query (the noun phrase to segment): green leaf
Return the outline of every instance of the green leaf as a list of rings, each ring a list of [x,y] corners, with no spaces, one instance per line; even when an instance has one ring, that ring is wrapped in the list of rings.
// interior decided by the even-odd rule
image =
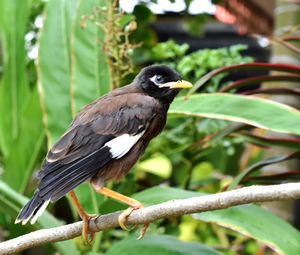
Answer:
[[[167,59],[179,57],[183,56],[185,54],[189,47],[188,44],[185,43],[181,45],[176,44],[173,40],[168,40],[168,41],[160,43],[159,42],[156,46],[151,49],[151,59],[156,60]]]
[[[241,130],[249,127],[250,126],[243,124],[239,123],[235,123],[233,124],[227,125],[226,127],[219,131],[215,133],[207,135],[207,136],[202,139],[198,141],[193,144],[193,148],[197,148],[197,150],[199,150],[207,147],[210,145],[215,143],[224,137],[230,134],[235,131]]]
[[[135,239],[131,236],[113,244],[104,255],[120,255],[118,254],[127,255],[144,255],[148,254],[165,255],[220,255],[223,254],[214,249],[196,242],[183,242],[171,236],[148,234],[140,240]]]
[[[268,129],[274,131],[293,134],[300,135],[300,112],[294,108],[269,100],[254,97],[226,94],[210,93],[212,94],[204,94],[194,95],[183,101],[183,97],[175,99],[169,110],[169,114],[181,114],[191,116],[198,116],[235,121],[252,125],[258,127]]]
[[[73,26],[72,55],[72,80],[71,95],[73,116],[84,106],[110,91],[110,83],[108,66],[103,52],[102,52],[104,36],[101,27],[97,26],[94,22],[87,18],[86,19],[86,25],[84,29],[79,26],[83,15],[92,14],[94,7],[104,5],[106,1],[102,0],[84,1],[81,0],[77,9],[75,20]]]
[[[200,13],[202,14],[195,15],[188,17],[187,18],[185,22],[185,28],[187,32],[191,35],[201,37],[199,36],[203,36],[203,30],[204,26],[207,22],[207,15],[204,13]]]
[[[288,223],[266,210],[255,205],[242,205],[220,210],[193,214],[192,216],[205,221],[214,222],[223,226],[231,228],[256,239],[264,243],[274,249],[282,252],[282,254],[300,254],[300,233]],[[163,202],[173,199],[181,199],[198,196],[207,195],[207,194],[192,191],[182,190],[178,188],[164,187],[159,187],[157,186],[138,193],[134,195],[134,198],[147,205],[157,204]]]
[[[20,116],[24,106],[28,98],[29,91],[25,71],[25,60],[26,54],[24,46],[24,37],[26,29],[28,17],[28,2],[25,0],[24,1],[10,0],[12,1],[0,0],[0,21],[1,41],[1,45],[3,57],[3,68],[4,72],[0,86],[0,149],[4,156],[8,156],[13,144],[14,139],[16,139],[19,133],[20,125]]]
[[[152,157],[138,163],[137,167],[137,171],[142,171],[146,172],[159,176],[163,178],[168,178],[171,176],[172,170],[172,166],[171,162],[165,155],[161,154],[156,154],[152,156]]]
[[[35,87],[30,99],[27,104],[20,118],[20,130],[19,135],[13,144],[13,147],[5,163],[4,168],[4,172],[2,176],[4,181],[13,188],[22,194],[24,192],[28,181],[35,166],[41,147],[43,144],[45,136],[45,133],[42,121],[42,114],[40,106],[39,97],[37,87]]]
[[[300,233],[287,222],[268,211],[260,207],[253,205],[242,205],[233,207],[223,210],[219,210],[212,212],[206,212],[198,214],[193,214],[193,217],[208,222],[212,222],[235,230],[262,242],[282,254],[300,254]]]
[[[130,14],[124,14],[124,16],[120,18],[119,22],[120,26],[124,28],[126,26],[124,25],[128,25],[130,22],[135,20],[135,16]]]
[[[7,215],[9,215],[14,218],[16,217],[22,207],[28,202],[28,198],[26,198],[15,191],[6,184],[0,180],[0,211]],[[46,210],[42,215],[42,216],[38,218],[37,223],[33,225],[27,225],[32,227],[32,226],[36,229],[44,228],[48,228],[60,226],[62,224],[58,220],[49,213]],[[61,242],[57,242],[53,243],[54,247],[62,254],[68,255],[69,254],[77,254],[77,249],[74,242],[71,240]]]
[[[60,137],[70,123],[72,119],[70,97],[70,72],[71,68],[70,57],[70,42],[72,21],[75,11],[76,5],[76,1],[58,0],[52,0],[48,2],[44,23],[39,42],[38,72],[39,80],[39,88],[43,111],[44,116],[43,117],[46,125],[49,148]]]
[[[188,94],[192,94],[190,93],[200,86],[198,84],[204,79],[207,81],[214,76],[214,71],[208,73],[213,75],[208,77],[204,74],[211,70],[222,67],[232,65],[244,63],[253,61],[253,59],[249,57],[245,57],[241,55],[240,51],[245,49],[248,47],[245,45],[233,45],[229,48],[207,49],[202,49],[186,55],[176,61],[176,69],[184,78],[193,82],[199,79],[201,79],[195,83],[194,88],[191,89]],[[207,90],[211,92],[216,90],[220,81],[222,77],[226,76],[225,72],[218,76],[213,79],[211,85]],[[170,51],[167,47],[164,51]]]

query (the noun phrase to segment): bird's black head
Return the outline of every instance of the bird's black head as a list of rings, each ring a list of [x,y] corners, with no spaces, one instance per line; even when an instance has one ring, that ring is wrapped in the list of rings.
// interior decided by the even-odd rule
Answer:
[[[183,88],[187,88],[192,87],[191,83],[182,80],[181,75],[173,69],[165,65],[153,65],[143,68],[141,71],[136,77],[134,81],[135,85],[144,92],[151,96],[156,98],[165,103],[170,104],[179,91]]]

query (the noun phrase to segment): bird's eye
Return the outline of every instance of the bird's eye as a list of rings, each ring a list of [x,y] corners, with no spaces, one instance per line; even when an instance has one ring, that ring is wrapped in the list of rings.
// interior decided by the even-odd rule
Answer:
[[[155,76],[155,80],[158,84],[159,83],[163,82],[163,76],[161,75],[157,75]]]
[[[162,75],[157,74],[150,78],[151,81],[158,86],[165,82],[165,77]]]

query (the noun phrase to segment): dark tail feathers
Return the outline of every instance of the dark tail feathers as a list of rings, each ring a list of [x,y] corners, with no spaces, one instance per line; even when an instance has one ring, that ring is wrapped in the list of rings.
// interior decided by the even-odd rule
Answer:
[[[38,189],[34,194],[34,195],[29,201],[22,209],[17,218],[15,221],[15,224],[22,222],[21,223],[24,225],[32,218],[30,222],[32,224],[34,224],[38,218],[43,213],[47,206],[50,200],[51,199],[45,200],[38,195]]]
[[[80,184],[94,175],[102,169],[112,158],[109,147],[105,146],[86,156],[68,164],[62,165],[56,163],[46,167],[54,167],[50,170],[44,169],[41,172],[39,185],[33,196],[27,204],[23,208],[16,219],[15,223],[19,223],[26,224],[32,216],[30,223],[34,224],[39,216],[43,213],[50,201],[54,202],[59,199]]]

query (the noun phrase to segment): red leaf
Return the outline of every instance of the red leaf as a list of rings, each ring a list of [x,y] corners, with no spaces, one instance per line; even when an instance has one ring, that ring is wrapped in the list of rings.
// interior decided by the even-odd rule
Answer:
[[[300,179],[300,170],[296,171],[290,171],[281,173],[273,174],[269,174],[261,175],[251,176],[244,178],[243,183],[247,183],[264,184],[278,184],[283,182],[292,181],[299,181]]]
[[[266,147],[274,147],[286,149],[293,151],[295,151],[300,150],[300,139],[294,138],[271,137],[257,135],[249,132],[244,131],[237,133],[233,133],[232,136],[238,136],[255,145]]]
[[[228,188],[228,190],[232,190],[233,189],[248,175],[252,172],[256,170],[265,166],[273,164],[282,162],[288,160],[298,158],[300,157],[300,150],[287,155],[284,155],[276,157],[268,158],[258,162],[250,166],[246,169],[241,172],[241,173],[237,175],[231,183]]]
[[[277,42],[282,45],[295,52],[298,54],[300,54],[300,49],[299,49],[290,43],[285,40],[283,40],[280,38],[271,38],[276,42]]]
[[[300,80],[300,75],[294,74],[288,74],[286,75],[264,75],[247,78],[239,80],[221,89],[219,92],[226,92],[234,88],[238,88],[244,86],[257,83],[269,81],[282,81],[295,82],[293,81],[299,82]]]
[[[203,76],[194,84],[193,88],[190,89],[186,96],[186,98],[188,97],[213,77],[220,73],[224,72],[242,70],[272,70],[285,72],[289,72],[295,74],[300,74],[300,67],[296,66],[297,65],[292,65],[277,63],[278,64],[270,63],[262,63],[256,62],[254,63],[249,63],[233,65],[219,68],[212,71]]]
[[[258,93],[265,94],[282,94],[299,95],[300,93],[300,89],[293,89],[281,87],[276,87],[278,88],[262,88],[246,91],[241,93],[241,94],[245,95],[260,94]]]
[[[281,40],[288,41],[299,41],[300,40],[300,36],[296,35],[291,35],[293,36],[287,36],[281,37]]]

